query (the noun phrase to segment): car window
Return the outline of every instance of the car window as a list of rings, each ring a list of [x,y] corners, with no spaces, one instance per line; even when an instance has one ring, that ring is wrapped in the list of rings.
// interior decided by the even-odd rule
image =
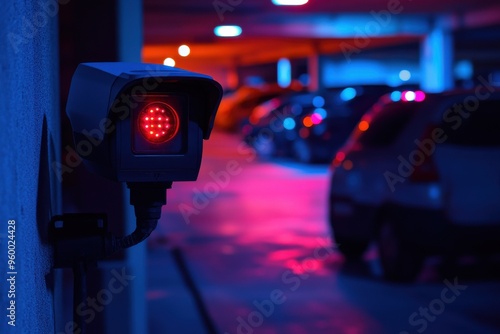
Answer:
[[[415,113],[420,104],[416,103],[392,103],[382,106],[383,110],[375,114],[373,118],[368,122],[369,124],[368,128],[364,131],[359,130],[361,127],[356,129],[357,136],[357,142],[366,147],[383,147],[392,144]],[[361,122],[366,121],[364,117]]]
[[[458,113],[450,113],[443,124],[445,130],[448,137],[446,143],[448,144],[468,146],[500,146],[500,100],[489,100],[480,102],[477,109],[469,111],[464,107],[462,116]],[[471,115],[467,118],[464,118],[467,114]],[[449,108],[453,111],[453,106]]]

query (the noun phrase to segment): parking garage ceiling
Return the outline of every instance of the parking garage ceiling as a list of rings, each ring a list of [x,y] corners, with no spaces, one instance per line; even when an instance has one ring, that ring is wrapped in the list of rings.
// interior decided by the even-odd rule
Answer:
[[[274,6],[270,0],[184,0],[180,1],[144,0],[144,44],[143,57],[145,61],[160,62],[169,54],[174,54],[178,46],[185,43],[190,45],[192,52],[191,61],[198,59],[211,62],[215,65],[233,62],[240,64],[262,63],[268,61],[273,61],[284,55],[291,57],[302,57],[317,53],[333,53],[341,51],[341,44],[345,42],[354,45],[355,39],[364,33],[370,37],[369,48],[409,43],[417,40],[430,29],[439,15],[445,15],[447,25],[455,30],[463,28],[470,29],[481,26],[496,25],[500,22],[500,6],[497,0],[399,0],[373,0],[325,1],[311,0],[304,6]],[[234,24],[241,26],[243,30],[242,36],[232,39],[216,37],[213,32],[214,26]],[[394,14],[377,19],[375,13],[387,12],[392,10]],[[378,27],[372,27],[372,32],[367,24],[371,21],[377,22]]]

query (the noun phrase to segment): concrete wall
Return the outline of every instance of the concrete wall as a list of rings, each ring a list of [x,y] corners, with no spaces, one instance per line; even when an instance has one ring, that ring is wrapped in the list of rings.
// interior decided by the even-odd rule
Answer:
[[[51,275],[52,256],[47,238],[48,223],[51,212],[59,213],[60,207],[60,187],[50,167],[52,161],[58,160],[59,128],[58,65],[56,6],[41,7],[43,3],[56,3],[49,1],[29,1],[3,0],[0,12],[0,195],[0,232],[1,236],[0,259],[0,333],[52,333],[54,320]],[[15,253],[15,298],[8,298],[7,271],[7,220],[15,220]],[[10,300],[15,300],[16,309],[15,328],[7,324],[7,307]]]

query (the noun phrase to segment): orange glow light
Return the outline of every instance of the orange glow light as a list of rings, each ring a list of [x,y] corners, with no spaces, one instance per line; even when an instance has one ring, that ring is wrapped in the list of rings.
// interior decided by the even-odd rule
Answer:
[[[359,130],[364,132],[364,131],[368,130],[369,126],[370,126],[369,122],[368,122],[364,120],[363,120],[359,122],[358,127]]]
[[[308,116],[303,119],[303,125],[306,127],[310,127],[314,124],[310,116]]]

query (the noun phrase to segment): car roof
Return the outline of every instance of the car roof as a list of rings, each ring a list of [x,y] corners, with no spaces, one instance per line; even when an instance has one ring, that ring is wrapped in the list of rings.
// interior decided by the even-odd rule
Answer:
[[[393,101],[390,97],[391,93],[384,94],[366,113],[368,115],[374,116],[387,110],[384,106],[391,104],[397,104],[418,103],[422,105],[419,108],[419,114],[424,114],[431,118],[429,120],[438,121],[443,118],[443,113],[452,106],[456,104],[473,104],[485,100],[500,100],[500,88],[487,88],[479,89],[480,85],[475,88],[469,89],[455,89],[438,93],[425,93],[425,100],[421,102],[410,102],[401,100],[397,101]]]

